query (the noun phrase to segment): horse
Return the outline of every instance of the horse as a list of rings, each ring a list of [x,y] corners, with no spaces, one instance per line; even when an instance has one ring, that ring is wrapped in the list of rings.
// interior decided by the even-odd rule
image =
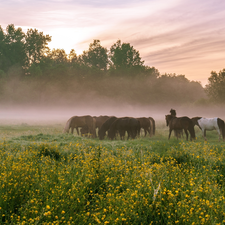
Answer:
[[[98,130],[98,132],[104,122],[110,118],[109,116],[97,116],[99,117],[94,117],[95,119],[95,129],[99,129]],[[96,131],[96,137],[97,135],[97,130]]]
[[[174,135],[178,138],[184,137],[183,136],[183,130],[174,130]],[[174,117],[176,117],[176,110],[175,109],[171,109],[170,111],[170,115]]]
[[[140,128],[143,128],[145,133],[145,138],[147,134],[147,131],[151,137],[151,131],[152,127],[151,126],[151,122],[148,118],[144,117],[138,117],[140,118],[136,118],[140,123]],[[139,134],[140,136],[140,132],[139,130]]]
[[[136,119],[132,117],[123,117],[115,120],[111,125],[109,130],[108,131],[108,135],[111,140],[112,140],[115,138],[116,134],[116,132],[119,132],[121,140],[122,140],[125,138],[125,134],[126,130],[128,134],[128,139],[131,137],[133,139],[136,137],[140,129],[140,122]]]
[[[78,135],[79,135],[79,128],[87,126],[87,131],[95,137],[95,127],[94,118],[89,115],[85,115],[87,116],[74,116],[69,119],[66,124],[64,128],[64,133],[69,133],[70,128],[71,130],[72,135],[75,127],[76,130]]]
[[[103,140],[106,134],[106,133],[109,129],[112,123],[117,119],[118,119],[117,117],[113,116],[112,117],[108,117],[110,118],[108,119],[103,123],[98,132],[99,139],[102,140]]]
[[[194,125],[196,125],[202,130],[202,134],[205,140],[206,141],[207,141],[206,136],[206,130],[216,130],[219,136],[219,142],[221,139],[221,134],[224,142],[225,136],[225,124],[223,120],[219,118],[215,117],[216,118],[209,118],[197,117],[193,117],[192,120]]]
[[[155,121],[152,117],[148,117],[149,121],[150,120],[152,130],[151,128],[151,135],[155,135]]]
[[[175,117],[170,115],[166,115],[165,117],[167,126],[169,126],[169,135],[168,139],[170,139],[171,134],[172,130],[182,130],[184,129],[186,135],[186,139],[188,142],[188,132],[186,131],[189,131],[191,138],[190,136],[190,140],[195,139],[195,134],[194,125],[192,121],[189,117],[185,116],[186,117]],[[178,135],[177,138],[178,140]]]

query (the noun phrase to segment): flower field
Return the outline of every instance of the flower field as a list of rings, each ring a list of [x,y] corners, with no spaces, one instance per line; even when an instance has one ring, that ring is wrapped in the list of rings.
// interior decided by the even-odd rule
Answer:
[[[36,128],[18,129],[18,127],[5,127],[1,130],[0,147],[0,224],[225,224],[225,144],[212,135],[207,143],[199,136],[196,141],[188,142],[183,139],[177,141],[174,137],[168,141],[164,130],[158,130],[155,137],[142,137],[134,140],[124,141],[117,140],[113,141],[83,138],[69,134],[62,134],[59,128],[48,129],[44,127]]]

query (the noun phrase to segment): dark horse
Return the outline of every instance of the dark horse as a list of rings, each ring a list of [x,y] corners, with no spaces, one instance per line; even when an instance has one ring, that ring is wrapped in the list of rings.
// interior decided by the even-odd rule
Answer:
[[[188,140],[188,132],[186,131],[189,131],[191,138],[190,136],[190,140],[195,139],[195,134],[194,125],[192,121],[189,117],[175,117],[170,115],[166,115],[165,117],[167,126],[169,126],[169,135],[168,139],[170,139],[171,134],[172,130],[176,131],[177,130],[182,130],[184,129],[186,136],[186,140]],[[177,138],[178,140],[178,137]]]
[[[87,132],[95,137],[95,127],[94,118],[92,116],[88,115],[84,116],[74,116],[69,119],[66,124],[64,129],[64,133],[69,133],[70,128],[72,134],[75,128],[76,129],[79,136],[79,131],[78,127],[79,128],[85,127],[83,128],[87,130]]]
[[[140,128],[140,123],[137,119],[130,117],[123,117],[115,120],[111,125],[109,130],[108,131],[108,135],[111,140],[113,140],[115,137],[117,132],[119,132],[121,140],[124,139],[126,130],[128,134],[128,139],[131,137],[133,139],[136,137],[139,132]]]
[[[138,117],[140,118],[136,118],[140,123],[140,128],[143,128],[145,133],[145,137],[147,135],[147,131],[151,137],[151,132],[152,128],[150,119],[145,117]],[[139,131],[139,135],[140,137],[140,133]]]
[[[109,129],[112,123],[117,119],[118,119],[117,117],[113,116],[112,117],[108,117],[110,118],[106,120],[101,126],[98,132],[99,139],[102,140],[103,140],[106,134],[106,133]]]
[[[97,128],[99,133],[99,130],[105,121],[109,119],[111,117],[107,116],[97,116],[99,117],[94,117],[95,121],[96,136],[97,138]]]
[[[184,137],[183,136],[183,130],[182,129],[180,130],[174,130],[174,135],[178,138]],[[174,117],[176,117],[176,110],[172,109],[170,111],[170,115]]]

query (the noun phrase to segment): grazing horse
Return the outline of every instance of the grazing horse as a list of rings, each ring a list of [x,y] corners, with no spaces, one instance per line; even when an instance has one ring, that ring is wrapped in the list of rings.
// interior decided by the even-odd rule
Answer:
[[[175,117],[170,115],[166,115],[165,117],[167,126],[169,126],[169,135],[168,139],[170,139],[171,134],[172,130],[182,130],[184,129],[186,136],[186,140],[188,140],[188,132],[186,131],[189,131],[191,138],[190,136],[190,140],[195,139],[195,134],[194,125],[192,121],[189,117]],[[178,135],[177,138],[178,140]]]
[[[78,135],[79,135],[79,129],[77,128],[88,127],[86,128],[88,132],[86,133],[89,133],[93,135],[95,138],[95,127],[94,118],[88,115],[86,116],[74,116],[69,119],[66,124],[64,129],[64,133],[69,133],[70,128],[71,130],[72,135],[75,127],[76,130]]]
[[[104,122],[110,118],[109,116],[97,116],[99,117],[94,117],[95,119],[95,129],[99,129],[98,130],[98,132]],[[96,138],[97,136],[97,130],[96,131]]]
[[[138,117],[140,118],[136,118],[140,123],[140,128],[143,128],[145,133],[145,137],[147,135],[147,131],[151,137],[151,132],[152,128],[151,126],[151,122],[148,118],[144,117]],[[140,130],[139,132],[139,137],[140,135]]]
[[[117,117],[113,116],[112,117],[108,117],[110,118],[108,119],[103,123],[98,132],[99,139],[102,140],[103,140],[106,134],[106,133],[109,129],[112,123],[117,119],[118,119]]]
[[[193,117],[192,120],[194,125],[196,125],[202,130],[202,134],[205,140],[207,140],[206,137],[206,130],[216,130],[219,136],[219,142],[221,139],[221,134],[224,142],[225,136],[225,124],[223,120],[219,118],[215,117],[216,118],[209,118],[197,117]]]
[[[127,131],[128,135],[128,139],[131,137],[133,139],[136,137],[140,129],[140,123],[137,119],[130,117],[123,117],[115,120],[111,125],[109,130],[108,131],[108,135],[111,140],[113,140],[115,137],[117,132],[119,132],[121,140],[123,140],[125,136],[125,132]]]

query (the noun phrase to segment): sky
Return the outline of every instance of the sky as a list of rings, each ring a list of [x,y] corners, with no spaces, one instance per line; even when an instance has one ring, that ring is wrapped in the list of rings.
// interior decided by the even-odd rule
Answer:
[[[21,27],[25,33],[27,29],[32,28],[51,36],[53,40],[48,44],[51,49],[55,48],[64,49],[68,55],[72,48],[78,55],[87,50],[94,39],[100,40],[101,45],[109,50],[111,46],[119,40],[123,43],[130,43],[140,54],[141,58],[146,66],[155,67],[161,74],[168,73],[182,74],[190,80],[201,82],[203,86],[207,84],[212,71],[220,72],[225,66],[225,0],[92,0],[0,0],[0,25],[4,30],[9,24],[13,24],[17,27]]]

